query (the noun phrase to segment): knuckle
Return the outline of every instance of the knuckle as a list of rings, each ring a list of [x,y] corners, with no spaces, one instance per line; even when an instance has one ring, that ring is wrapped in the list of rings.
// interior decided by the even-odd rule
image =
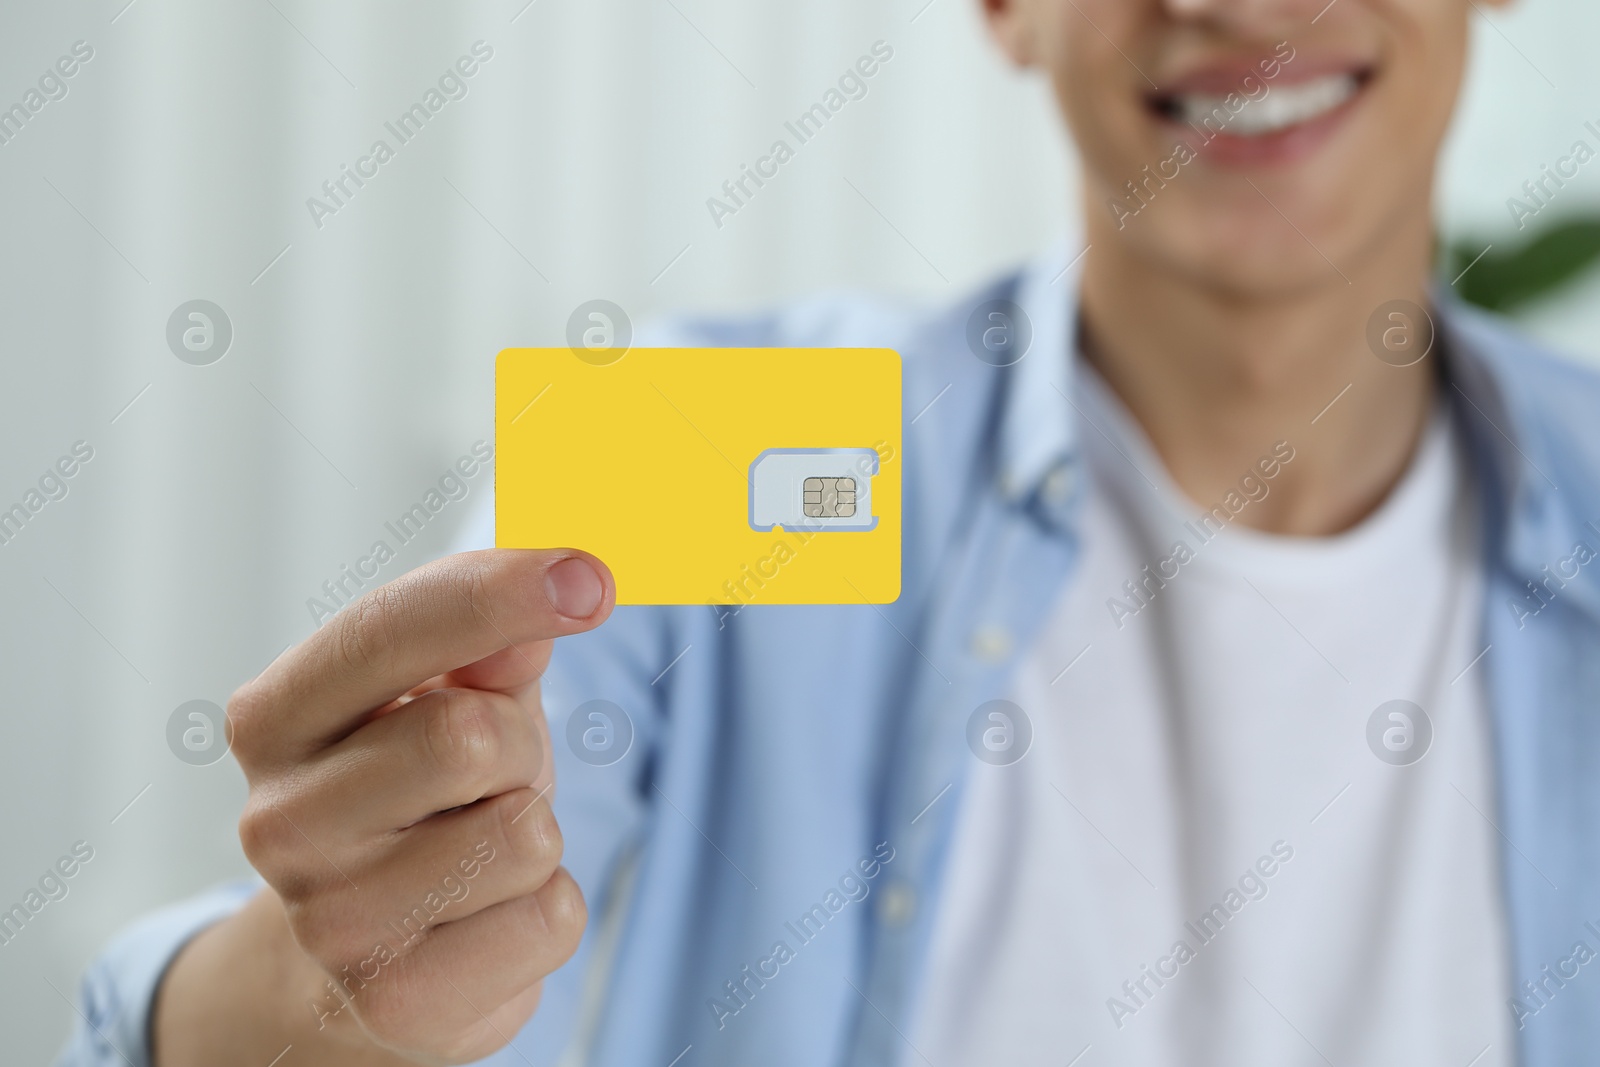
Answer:
[[[274,805],[253,794],[245,805],[238,824],[241,845],[248,861],[265,875],[266,869],[276,865],[276,860],[289,848],[288,834],[292,831]]]
[[[493,579],[491,569],[475,565],[467,570],[460,588],[474,619],[494,623],[496,612],[496,583]]]
[[[582,893],[574,880],[564,868],[559,867],[539,894],[540,908],[546,930],[556,945],[569,955],[576,949],[587,922],[587,909]]]
[[[475,619],[482,620],[517,636],[543,627],[553,616],[545,595],[544,573],[548,565],[548,552],[518,551],[508,554],[498,552],[477,562],[466,574],[462,587]]]
[[[265,740],[270,723],[269,700],[256,681],[241,686],[229,697],[225,712],[231,730],[231,750],[242,765],[247,765],[265,749]]]
[[[404,1047],[418,1043],[415,1037],[419,1024],[417,998],[412,995],[409,983],[401,976],[395,980],[377,988],[363,990],[355,1000],[356,1009],[363,1026],[380,1044],[392,1047]]]
[[[427,1063],[461,1063],[481,1059],[482,1051],[475,1056],[453,1055],[457,1043],[472,1033],[471,1024],[482,1018],[444,974],[440,966],[451,966],[448,960],[421,961],[408,953],[391,963],[378,981],[362,989],[354,1002],[364,1028],[379,1044],[393,1050],[427,1051]],[[452,1024],[452,1019],[466,1019],[467,1027],[463,1033]]]
[[[404,609],[404,595],[392,584],[379,587],[358,599],[351,607],[337,634],[338,655],[345,666],[360,673],[383,674],[394,661],[396,652],[396,618]]]
[[[428,759],[448,776],[475,784],[485,780],[492,769],[501,746],[500,725],[491,700],[486,695],[467,690],[447,689],[439,691],[424,713],[423,741]]]
[[[518,790],[505,796],[499,806],[502,836],[515,862],[536,868],[553,869],[559,864],[564,848],[563,837],[551,806],[543,800],[532,801],[532,790]]]
[[[275,890],[288,909],[314,900],[332,884],[326,870],[331,862],[325,855],[315,852],[296,827],[312,821],[307,814],[288,815],[276,800],[258,790],[253,790],[240,817],[238,827],[241,846],[248,861]]]
[[[335,970],[358,961],[370,947],[362,938],[360,932],[364,924],[353,920],[347,909],[340,905],[337,893],[317,895],[309,899],[293,900],[285,897],[285,909],[297,941],[310,956]]]

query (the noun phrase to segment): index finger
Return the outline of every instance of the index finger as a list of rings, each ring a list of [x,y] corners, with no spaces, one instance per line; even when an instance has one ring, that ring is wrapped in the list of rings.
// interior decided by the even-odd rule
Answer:
[[[240,690],[230,708],[237,746],[241,733],[257,746],[287,754],[304,754],[343,738],[372,710],[385,705],[427,679],[479,661],[503,649],[585,631],[601,624],[615,604],[615,583],[609,571],[595,556],[576,550],[490,549],[447,557],[413,571],[362,596]]]

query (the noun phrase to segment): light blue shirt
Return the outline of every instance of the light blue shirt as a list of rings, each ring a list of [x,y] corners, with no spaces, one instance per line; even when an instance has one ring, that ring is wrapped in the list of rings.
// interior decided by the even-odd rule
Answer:
[[[537,1017],[489,1064],[549,1064],[574,1047],[596,1066],[890,1064],[903,1059],[966,772],[975,761],[965,734],[975,707],[1008,692],[1011,671],[1074,572],[1083,481],[1067,392],[1077,280],[1064,245],[1021,271],[930,315],[844,296],[817,300],[769,317],[670,326],[640,343],[748,346],[884,346],[903,353],[905,402],[903,595],[891,606],[749,607],[731,616],[706,607],[622,608],[596,633],[560,641],[544,689],[561,782],[555,804],[566,841],[565,862],[586,894],[592,922],[576,958],[547,980]],[[1576,943],[1600,950],[1600,563],[1572,563],[1577,543],[1600,551],[1600,379],[1441,296],[1446,396],[1459,410],[1483,504],[1486,590],[1479,671],[1490,710],[1512,983],[1521,998],[1520,1063],[1533,1067],[1591,1062],[1600,1043],[1600,965],[1573,962]],[[85,973],[81,1023],[61,1061],[77,1067],[147,1063],[148,1005],[163,968],[188,937],[254,891],[249,885],[224,888],[146,919],[121,935]],[[975,306],[999,297],[1020,303],[1034,328],[1028,356],[1004,369],[975,359],[965,336]],[[580,762],[563,739],[572,709],[594,699],[614,701],[633,723],[632,748],[609,767]]]

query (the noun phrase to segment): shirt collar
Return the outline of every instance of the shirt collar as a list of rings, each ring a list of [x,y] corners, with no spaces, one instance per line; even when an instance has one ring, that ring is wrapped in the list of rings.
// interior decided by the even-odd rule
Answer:
[[[1485,313],[1469,307],[1448,292],[1439,291],[1434,301],[1443,348],[1446,397],[1456,404],[1484,497],[1488,559],[1519,580],[1549,589],[1550,569],[1572,556],[1578,541],[1600,550],[1600,497],[1578,436],[1589,428],[1562,408],[1567,398],[1592,396],[1593,380],[1560,357],[1550,356]],[[1600,584],[1585,571],[1576,581],[1570,574],[1558,582],[1560,599],[1600,620]]]
[[[1579,538],[1600,551],[1600,492],[1587,472],[1562,461],[1563,449],[1537,430],[1542,420],[1540,391],[1528,383],[1528,368],[1538,365],[1543,380],[1563,372],[1563,365],[1536,351],[1531,343],[1442,290],[1434,296],[1447,397],[1458,409],[1484,499],[1490,559],[1522,581],[1545,582],[1545,568],[1570,555]],[[1035,503],[1052,523],[1066,530],[1081,487],[1076,418],[1070,398],[1076,360],[1079,277],[1085,249],[1079,240],[1062,238],[1028,264],[1018,277],[1011,297],[1031,325],[1032,340],[1019,362],[1002,369],[1005,396],[998,432],[997,475],[1001,496],[1014,504]],[[1600,582],[1582,582],[1562,591],[1571,604],[1600,619]],[[1581,429],[1568,423],[1566,434]]]
[[[1001,371],[1005,375],[1003,416],[1000,423],[997,472],[1001,496],[1017,503],[1045,490],[1061,504],[1070,494],[1063,482],[1076,467],[1076,421],[1071,418],[1070,385],[1075,364],[1078,279],[1084,250],[1078,242],[1062,239],[1024,268],[1011,298],[1031,326],[1031,341],[1019,361]]]

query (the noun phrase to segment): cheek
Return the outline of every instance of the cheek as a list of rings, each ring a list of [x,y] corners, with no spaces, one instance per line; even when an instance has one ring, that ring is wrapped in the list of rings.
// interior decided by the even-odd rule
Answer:
[[[1020,0],[1021,17],[1025,19],[1033,63],[1049,74],[1060,93],[1066,92],[1092,103],[1096,89],[1103,94],[1108,87],[1124,87],[1132,77],[1140,85],[1147,84],[1129,63],[1141,63],[1139,39],[1150,21],[1146,10],[1160,5],[1144,0]]]
[[[1024,5],[1037,10],[1034,19],[1039,38],[1037,66],[1047,73],[1081,159],[1085,182],[1105,189],[1118,188],[1148,165],[1170,156],[1176,136],[1164,125],[1152,121],[1146,101],[1174,31],[1162,0],[1023,0]]]
[[[1052,71],[1058,104],[1081,163],[1083,179],[1087,185],[1098,185],[1102,191],[1121,187],[1125,181],[1137,175],[1145,164],[1170,157],[1176,137],[1147,120],[1144,95],[1119,72],[1107,69],[1107,57],[1085,41],[1079,54],[1073,54]],[[1109,58],[1127,70],[1126,64],[1112,51]]]
[[[1423,150],[1430,162],[1453,113],[1464,69],[1471,21],[1491,3],[1464,3],[1459,0],[1371,0],[1371,6],[1384,28],[1380,83],[1374,86],[1384,98],[1382,122],[1401,152],[1409,145]]]

